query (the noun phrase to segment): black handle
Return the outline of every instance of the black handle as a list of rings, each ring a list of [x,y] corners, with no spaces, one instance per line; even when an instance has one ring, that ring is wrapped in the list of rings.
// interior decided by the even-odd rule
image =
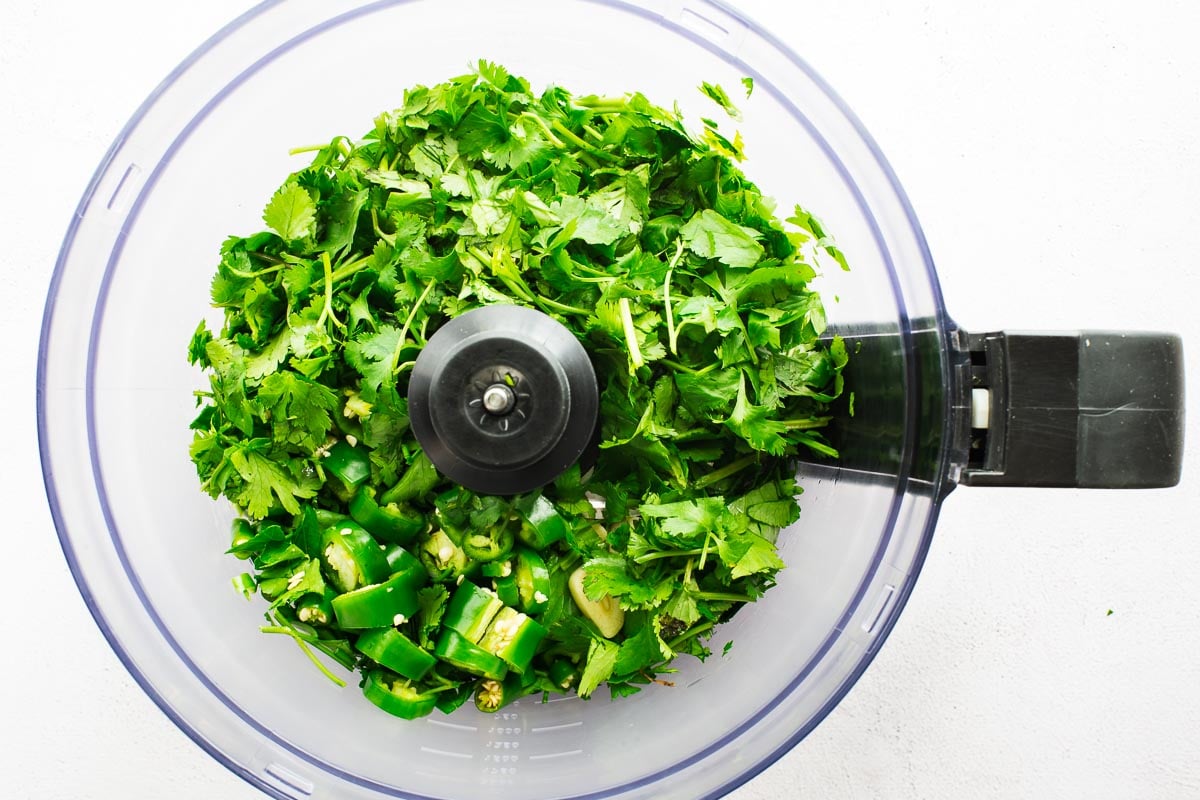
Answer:
[[[1179,483],[1183,449],[1184,389],[1182,341],[1174,334],[1089,331],[1066,333],[1003,332],[966,335],[970,358],[970,453],[959,482],[966,485],[1108,488],[1162,488]]]

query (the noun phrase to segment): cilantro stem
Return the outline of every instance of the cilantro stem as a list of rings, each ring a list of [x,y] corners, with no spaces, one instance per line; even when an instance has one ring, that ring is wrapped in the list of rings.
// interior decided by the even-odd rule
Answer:
[[[597,114],[612,113],[616,113],[628,111],[629,107],[626,99],[622,97],[586,97],[582,98],[574,98],[575,103],[579,106],[590,110]]]
[[[330,319],[336,327],[344,329],[344,324],[339,321],[334,314],[332,307],[333,297],[333,289],[332,268],[330,258],[327,252],[321,252],[321,260],[323,265],[325,286],[325,301],[320,315],[317,321],[317,326],[323,325],[326,319]]]
[[[333,283],[337,283],[344,279],[353,275],[373,261],[373,255],[367,255],[358,259],[342,265],[337,268],[332,274],[331,278]]]
[[[707,558],[710,548],[710,542],[712,538],[712,531],[705,532],[705,538],[699,554],[699,561],[697,565],[698,569],[703,570],[705,567]]]
[[[404,346],[410,328],[416,315],[427,298],[436,281],[432,278],[425,287],[422,293],[410,309],[407,317],[400,331],[395,349],[390,357],[391,373],[395,374],[399,369],[398,362],[400,353]]]
[[[694,375],[704,375],[714,370],[719,364],[719,362],[713,362],[702,368],[693,368],[671,359],[661,358],[658,362],[665,365],[684,372]]]
[[[544,308],[558,311],[564,313],[587,316],[594,312],[582,308],[561,303],[545,297],[538,296],[534,298],[535,302]]]
[[[311,152],[318,152],[334,145],[343,156],[347,156],[352,152],[352,148],[345,136],[338,136],[330,143],[315,145],[299,146],[288,150],[288,155],[298,155]]]
[[[493,274],[512,292],[528,303],[536,303],[538,299],[535,295],[519,276],[510,275],[506,269],[500,263],[506,253],[501,252],[502,248],[498,247],[489,254],[477,247],[469,247],[468,252],[483,264],[489,266]]]
[[[673,651],[678,650],[679,646],[690,639],[694,638],[710,630],[715,626],[715,622],[710,620],[695,626],[689,629],[679,636],[673,639],[667,643],[669,649]],[[699,597],[699,594],[694,595]]]
[[[580,155],[581,160],[585,160],[593,168],[599,166],[586,156],[590,155],[612,163],[621,161],[617,157],[592,145],[573,132],[558,120],[553,120],[548,127],[542,116],[526,111],[519,115],[517,119],[529,119],[534,122],[554,147],[561,150],[567,149],[567,141],[583,151]]]
[[[290,636],[310,660],[327,678],[340,687],[346,687],[345,681],[330,671],[326,665],[320,661],[308,646],[303,637],[291,627],[287,626],[275,625],[277,626],[265,626],[260,629],[263,634],[281,634]]]
[[[663,290],[666,322],[668,331],[669,349],[672,354],[677,354],[677,330],[674,324],[673,313],[670,291],[671,280],[673,271],[683,253],[684,243],[682,237],[677,240],[677,251],[669,264],[665,276]]]
[[[252,279],[264,275],[276,272],[287,266],[287,263],[277,263],[272,266],[251,272],[246,272],[235,268],[226,264],[225,267],[231,273],[238,277],[246,279]]]
[[[801,437],[797,439],[798,443],[802,443],[814,451],[832,458],[838,458],[839,454],[836,449],[824,443],[802,434]]]
[[[561,269],[573,280],[585,283],[603,283],[609,285],[615,282],[618,278],[588,267],[573,260],[565,249],[557,249],[552,257],[554,264]],[[577,270],[590,273],[591,277],[587,277],[577,274]]]
[[[783,420],[778,423],[791,430],[798,430],[815,429],[825,427],[833,418],[829,416],[824,417],[819,417],[803,418],[788,420]]]
[[[757,455],[751,454],[734,461],[715,471],[698,479],[693,485],[695,489],[702,489],[719,482],[756,463],[758,459]]]
[[[615,163],[620,161],[620,159],[607,152],[596,147],[580,137],[568,128],[560,121],[556,119],[551,121],[551,126],[556,133],[581,149],[594,156],[610,163]]]
[[[627,297],[621,297],[618,302],[622,323],[631,361],[635,369],[644,365],[644,359],[637,341],[637,333],[632,316],[629,300]]]
[[[555,134],[540,116],[531,112],[523,112],[516,119],[528,119],[533,121],[539,128],[553,146],[559,149],[565,149],[566,145],[562,140],[558,138]]]
[[[695,591],[691,593],[693,597],[697,599],[721,602],[748,603],[755,600],[748,595],[744,594],[720,592]]]
[[[386,233],[380,228],[377,210],[373,207],[370,211],[374,231],[377,236],[389,245],[394,245],[395,241],[395,235]]]
[[[682,550],[672,550],[656,551],[645,553],[634,558],[635,563],[641,564],[656,560],[665,558],[684,557],[691,557],[703,554],[704,547]],[[691,564],[689,560],[689,569]]]

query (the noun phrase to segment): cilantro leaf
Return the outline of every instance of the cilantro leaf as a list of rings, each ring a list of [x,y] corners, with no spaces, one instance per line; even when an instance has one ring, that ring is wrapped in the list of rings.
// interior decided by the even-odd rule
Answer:
[[[721,106],[728,116],[739,121],[742,117],[740,110],[734,105],[726,92],[721,86],[708,83],[709,82],[702,82],[700,89],[702,93]]]
[[[586,199],[576,196],[566,196],[551,204],[549,209],[561,222],[562,226],[571,232],[572,237],[594,245],[611,245],[627,232],[618,219],[597,204],[589,204]]]
[[[760,536],[747,532],[739,535],[727,536],[718,542],[717,548],[720,558],[731,570],[731,575],[735,579],[762,572],[775,572],[784,567],[784,563],[777,554],[773,544]]]
[[[662,532],[671,542],[687,547],[700,545],[709,533],[717,529],[728,513],[724,497],[702,497],[695,499],[663,504],[659,503],[642,504],[638,509],[642,516],[660,520],[659,525]]]
[[[366,386],[376,390],[392,380],[393,356],[399,349],[401,329],[393,325],[383,325],[377,331],[361,336],[345,345],[345,357],[348,364],[356,369],[363,378]]]
[[[714,258],[731,267],[752,267],[762,259],[765,251],[751,230],[733,223],[712,209],[703,209],[682,226],[679,232],[687,247],[696,254],[706,258]]]
[[[626,638],[620,645],[613,671],[615,675],[629,675],[641,672],[671,657],[672,653],[659,636],[652,621],[648,620],[634,635]]]
[[[697,415],[702,415],[708,412],[732,408],[738,396],[741,374],[739,370],[725,369],[715,371],[702,375],[695,375],[683,373],[675,375],[675,381],[680,393],[681,401]]]
[[[316,559],[308,559],[296,566],[288,567],[281,577],[286,577],[284,584],[284,590],[274,598],[270,607],[275,608],[294,601],[307,594],[312,593],[321,594],[325,589],[326,585],[321,572],[320,562]]]
[[[316,207],[311,196],[307,190],[294,183],[284,185],[272,198],[264,210],[263,219],[267,226],[286,241],[294,241],[314,235],[317,220]]]
[[[787,446],[782,434],[788,431],[786,423],[772,418],[770,409],[750,402],[747,395],[745,373],[741,375],[735,406],[724,423],[754,448],[778,456],[783,455]]]
[[[298,514],[300,510],[298,499],[311,497],[315,493],[303,487],[281,466],[262,452],[266,444],[265,440],[253,439],[234,444],[228,453],[229,461],[244,482],[244,487],[236,499],[252,517],[263,518],[270,512],[275,499],[288,513]]]
[[[578,695],[582,698],[587,698],[605,681],[611,676],[615,668],[620,652],[620,646],[610,641],[602,639],[593,639],[588,649],[586,666],[581,676],[577,689]]]
[[[326,202],[322,210],[325,221],[324,239],[321,246],[331,252],[337,252],[351,245],[357,231],[360,213],[370,197],[367,189],[357,189],[331,198]]]
[[[694,592],[685,587],[678,590],[663,607],[662,614],[681,623],[685,628],[699,621],[701,617]]]
[[[657,607],[669,597],[673,588],[673,581],[656,581],[638,577],[630,573],[625,559],[613,556],[592,558],[584,564],[584,586],[589,599],[598,600],[606,595],[618,598],[622,607],[626,609]]]
[[[333,423],[329,413],[339,407],[339,400],[332,390],[295,372],[284,371],[274,373],[266,377],[258,390],[258,399],[263,409],[270,412],[276,442],[289,444],[305,451],[311,452],[321,445]]]
[[[418,590],[417,595],[419,604],[418,619],[419,641],[420,646],[431,651],[435,645],[435,636],[439,629],[442,618],[445,612],[450,593],[445,586],[435,584]]]

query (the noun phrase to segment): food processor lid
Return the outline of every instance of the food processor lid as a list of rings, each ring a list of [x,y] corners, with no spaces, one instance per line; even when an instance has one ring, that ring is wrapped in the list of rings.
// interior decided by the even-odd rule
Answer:
[[[450,320],[432,336],[414,363],[408,394],[410,420],[414,434],[436,468],[456,483],[477,492],[489,494],[520,494],[550,483],[578,460],[595,438],[599,405],[598,383],[587,353],[566,327],[540,311],[513,305],[497,305],[474,309]]]

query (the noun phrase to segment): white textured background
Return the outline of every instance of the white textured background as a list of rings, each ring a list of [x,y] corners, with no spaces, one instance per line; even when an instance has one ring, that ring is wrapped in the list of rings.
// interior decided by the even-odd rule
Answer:
[[[904,183],[929,239],[952,315],[967,329],[1098,327],[1171,330],[1184,335],[1192,378],[1200,374],[1200,278],[1200,5],[1182,0],[1136,3],[1027,0],[966,4],[943,0],[840,3],[743,0],[740,7],[806,56],[863,119]],[[867,675],[815,733],[732,798],[1200,798],[1200,538],[1195,423],[1182,485],[1173,490],[1132,493],[966,489],[948,499],[928,563],[905,614]],[[3,586],[0,649],[0,796],[41,800],[108,799],[237,800],[261,797],[189,742],[134,685],[96,629],[70,578],[53,530],[38,473],[33,394],[38,324],[55,254],[74,205],[111,140],[147,93],[202,39],[249,6],[246,0],[191,2],[45,0],[0,4],[0,373]]]

